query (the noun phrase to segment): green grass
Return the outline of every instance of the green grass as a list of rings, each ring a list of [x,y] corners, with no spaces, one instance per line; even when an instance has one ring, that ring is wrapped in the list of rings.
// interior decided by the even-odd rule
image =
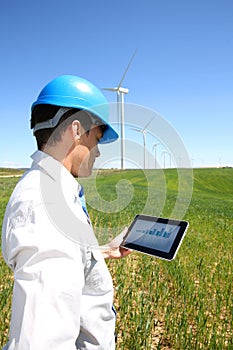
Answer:
[[[7,339],[8,330],[10,319],[10,313],[11,299],[13,283],[13,275],[11,271],[4,262],[2,256],[0,256],[0,308],[1,312],[0,313],[0,346],[3,346]],[[0,178],[0,224],[1,226],[6,206],[11,193],[14,187],[18,181],[18,178],[13,177],[13,178]]]
[[[23,174],[24,170],[23,169],[19,169],[5,168],[0,168],[0,176],[4,176],[9,175],[13,176],[15,175],[17,176]]]
[[[118,313],[117,322],[118,344],[117,349],[132,350],[146,349],[185,350],[209,349],[214,350],[233,349],[232,331],[232,255],[233,212],[233,169],[194,169],[193,176],[194,182],[192,199],[184,218],[191,224],[176,258],[172,263],[134,252],[125,259],[106,261],[113,276],[115,290],[115,305]],[[97,174],[95,183],[92,179],[83,179],[89,204],[88,208],[92,221],[101,241],[106,239],[104,228],[111,228],[114,234],[129,224],[137,213],[143,212],[154,215],[170,216],[177,198],[179,177],[175,169],[143,171],[138,170],[120,171],[102,171]],[[9,325],[12,284],[12,274],[1,259],[0,264],[1,279],[0,286],[1,295],[0,300],[0,329],[1,333],[0,346],[5,344]],[[6,204],[17,179],[0,179],[1,198],[0,203],[0,220],[2,220]],[[125,205],[122,209],[122,200]]]

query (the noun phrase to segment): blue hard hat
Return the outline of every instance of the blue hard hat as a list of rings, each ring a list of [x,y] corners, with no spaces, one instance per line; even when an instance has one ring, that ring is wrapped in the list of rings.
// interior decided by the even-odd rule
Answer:
[[[41,91],[37,99],[32,105],[32,110],[36,105],[45,104],[81,109],[89,111],[98,117],[106,127],[104,131],[104,134],[99,143],[109,143],[114,141],[118,138],[118,134],[111,126],[108,121],[109,111],[109,105],[105,97],[99,89],[87,80],[74,75],[62,75],[49,82]]]

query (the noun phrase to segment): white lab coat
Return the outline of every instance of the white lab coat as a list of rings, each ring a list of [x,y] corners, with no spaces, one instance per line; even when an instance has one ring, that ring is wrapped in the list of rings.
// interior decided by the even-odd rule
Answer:
[[[99,248],[91,226],[87,221],[87,217],[83,210],[78,196],[79,184],[61,164],[51,157],[38,150],[32,157],[34,161],[31,168],[18,183],[9,201],[4,218],[2,236],[2,252],[6,262],[14,272],[14,282],[11,323],[9,340],[3,350],[59,350],[94,349],[110,350],[115,349],[114,333],[115,323],[115,316],[112,309],[113,295],[113,289],[112,280]]]

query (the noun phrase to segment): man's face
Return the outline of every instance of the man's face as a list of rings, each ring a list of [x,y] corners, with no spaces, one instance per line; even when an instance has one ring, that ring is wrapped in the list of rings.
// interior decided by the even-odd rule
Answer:
[[[99,157],[100,155],[98,144],[99,141],[103,135],[103,132],[100,126],[93,125],[90,129],[88,133],[86,132],[81,135],[79,143],[75,147],[72,167],[71,172],[73,176],[82,177],[87,177],[91,175],[93,167],[96,157]]]

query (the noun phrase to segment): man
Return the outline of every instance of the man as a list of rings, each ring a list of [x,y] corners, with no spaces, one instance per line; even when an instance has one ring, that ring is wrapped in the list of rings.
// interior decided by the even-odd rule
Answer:
[[[76,181],[75,177],[85,177],[91,174],[95,158],[100,156],[98,144],[111,142],[117,139],[118,135],[108,122],[108,105],[106,99],[98,89],[88,81],[72,75],[65,75],[56,78],[45,86],[32,106],[31,125],[37,142],[38,150],[32,156],[33,164],[18,183],[9,201],[4,218],[2,237],[2,248],[4,259],[14,272],[14,284],[11,323],[9,341],[3,350],[51,350],[96,349],[111,350],[115,348],[114,330],[115,326],[115,314],[113,306],[113,291],[112,280],[103,258],[119,258],[128,255],[129,251],[119,247],[107,248],[101,250],[95,237],[86,208],[82,186]]]

